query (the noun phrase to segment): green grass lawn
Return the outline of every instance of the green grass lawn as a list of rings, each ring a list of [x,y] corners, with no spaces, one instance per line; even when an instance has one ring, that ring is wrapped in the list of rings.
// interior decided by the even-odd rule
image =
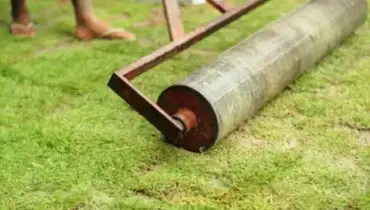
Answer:
[[[0,168],[0,209],[150,209],[200,209],[204,210],[221,209],[370,209],[370,15],[364,26],[339,48],[308,73],[302,76],[275,100],[270,103],[254,117],[210,150],[200,155],[187,152],[164,143],[159,132],[139,115],[107,87],[110,74],[168,42],[166,26],[158,15],[161,10],[160,5],[137,3],[133,0],[122,1],[104,0],[94,0],[97,14],[115,26],[122,26],[136,33],[138,37],[137,42],[99,40],[90,42],[79,42],[73,38],[74,19],[71,5],[60,6],[53,0],[30,1],[29,5],[38,35],[35,39],[14,38],[7,32],[10,21],[9,0],[0,0]],[[304,0],[274,0],[198,44],[192,48],[135,80],[135,84],[154,101],[163,89],[193,72],[223,51],[300,4]],[[216,11],[206,6],[193,6],[182,9],[187,31],[219,15]]]

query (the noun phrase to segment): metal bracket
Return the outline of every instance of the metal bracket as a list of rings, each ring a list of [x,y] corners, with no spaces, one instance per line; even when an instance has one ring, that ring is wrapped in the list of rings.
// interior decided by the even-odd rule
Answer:
[[[162,3],[166,19],[169,36],[170,40],[173,41],[178,39],[184,36],[185,32],[181,18],[180,9],[178,2],[174,0],[162,0]],[[218,10],[222,13],[224,13],[232,9],[230,5],[227,4],[225,0],[206,0],[207,2]]]

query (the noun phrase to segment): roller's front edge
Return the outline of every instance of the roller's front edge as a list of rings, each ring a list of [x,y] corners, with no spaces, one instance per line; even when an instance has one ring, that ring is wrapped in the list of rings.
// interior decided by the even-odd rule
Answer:
[[[274,98],[299,76],[310,68],[344,41],[359,27],[365,22],[367,14],[367,0],[312,0],[257,32],[250,37],[224,52],[209,64],[205,66],[182,81],[168,88],[159,95],[158,104],[162,108],[182,124],[186,131],[183,136],[175,141],[171,138],[166,141],[193,152],[201,152],[207,150],[219,140],[224,137],[255,113],[267,102]]]

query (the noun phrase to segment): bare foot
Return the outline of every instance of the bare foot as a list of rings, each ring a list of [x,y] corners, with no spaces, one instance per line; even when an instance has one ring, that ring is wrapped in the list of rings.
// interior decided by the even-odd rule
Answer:
[[[24,7],[23,10],[19,11],[16,12],[19,12],[15,15],[14,15],[12,24],[10,26],[10,31],[13,35],[17,36],[28,37],[33,37],[36,35],[30,16],[28,12]],[[19,8],[17,9],[21,9],[23,8]]]
[[[97,18],[94,14],[89,14],[88,13],[80,15],[78,23],[76,27],[76,31],[75,33],[77,37],[78,38],[82,40],[88,40],[96,38],[116,39],[120,39],[135,40],[136,38],[134,34],[123,29],[116,28],[112,28],[111,26]]]
[[[19,23],[15,22],[13,22],[10,27],[10,32],[14,35],[20,37],[35,37],[36,35],[36,34],[33,27],[32,23],[24,24]]]

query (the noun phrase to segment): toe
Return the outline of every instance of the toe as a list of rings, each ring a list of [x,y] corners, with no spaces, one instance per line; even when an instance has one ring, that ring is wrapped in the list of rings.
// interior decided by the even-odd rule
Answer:
[[[132,33],[124,30],[122,29],[116,29],[112,28],[114,29],[110,29],[102,35],[101,36],[101,37],[113,39],[123,39],[130,40],[132,41],[136,39],[136,38],[135,34]]]
[[[132,41],[136,40],[136,36],[132,33],[126,31],[122,31],[120,32],[112,33],[112,38],[115,39],[124,39]]]
[[[35,37],[36,34],[32,25],[33,24],[24,25],[16,23],[13,23],[10,27],[10,31],[13,35],[23,37]]]

